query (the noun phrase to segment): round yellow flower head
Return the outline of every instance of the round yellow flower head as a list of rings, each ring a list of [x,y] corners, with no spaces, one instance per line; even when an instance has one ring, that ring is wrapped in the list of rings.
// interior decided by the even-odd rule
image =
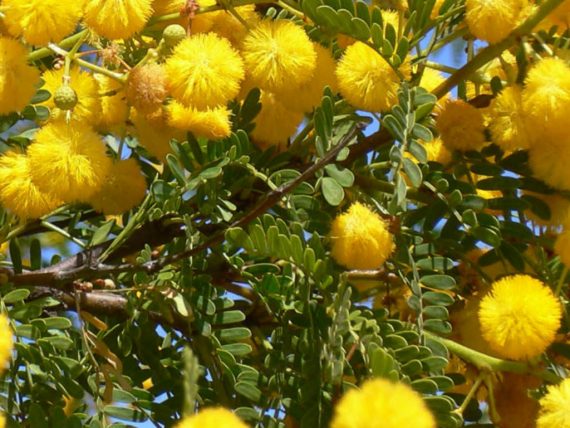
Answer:
[[[55,198],[67,202],[85,201],[103,185],[111,164],[110,158],[107,157],[105,146],[100,136],[87,125],[76,121],[68,122],[62,120],[48,123],[36,133],[34,141],[28,148],[32,179],[40,189]]]
[[[78,99],[77,103],[73,109],[73,118],[77,120],[84,120],[92,124],[96,124],[100,120],[101,114],[101,103],[99,93],[99,88],[97,82],[91,73],[83,71],[78,67],[72,67],[70,70],[70,80],[69,85],[75,92]],[[57,118],[64,117],[63,112],[59,108],[55,107],[53,95],[62,84],[64,73],[64,68],[57,70],[49,70],[44,73],[42,77],[45,83],[42,89],[49,91],[53,96],[42,104],[52,109],[52,117]]]
[[[224,106],[203,110],[198,110],[191,107],[187,107],[180,103],[173,101],[167,107],[169,119],[168,120],[169,125],[180,130],[192,132],[195,137],[201,137],[213,140],[218,140],[229,136],[231,132],[230,111]]]
[[[554,247],[555,252],[559,256],[561,261],[567,266],[570,267],[570,230],[565,230],[560,233],[556,239]]]
[[[555,140],[566,133],[567,120],[570,115],[570,78],[570,68],[565,61],[559,58],[552,57],[543,59],[531,68],[525,81],[525,88],[522,93],[523,108],[528,122],[528,129],[537,140],[542,141],[547,137]]]
[[[227,11],[219,11],[212,14],[212,30],[222,37],[227,38],[234,46],[238,46],[240,44],[247,34],[247,28],[235,17]],[[235,8],[237,12],[243,20],[247,23],[250,28],[255,27],[261,19],[259,15],[255,10],[255,6],[252,4]]]
[[[97,128],[108,132],[112,127],[123,123],[128,119],[129,111],[125,92],[121,83],[116,80],[101,74],[93,74],[98,85],[101,109],[101,113],[97,121]]]
[[[399,382],[394,383],[385,379],[378,378],[365,382],[360,389],[353,389],[347,392],[336,405],[332,422],[330,428],[436,428],[435,419],[420,395],[407,385]]]
[[[149,63],[142,66],[133,68],[129,73],[126,89],[127,98],[130,104],[139,111],[147,113],[154,111],[159,107],[167,96],[165,69],[161,65],[154,63]]]
[[[392,234],[388,230],[385,221],[377,214],[361,203],[355,202],[350,207],[347,212],[339,215],[333,221],[330,234],[332,242],[331,255],[336,262],[349,269],[372,269],[379,268],[391,255],[395,247]]]
[[[482,299],[479,311],[479,317],[482,335],[493,350],[503,357],[518,360],[525,360],[533,358],[543,353],[554,340],[556,332],[560,326],[561,313],[561,305],[550,289],[540,281],[528,275],[515,275],[503,278],[493,283],[491,292]]]
[[[13,333],[8,318],[3,312],[0,316],[0,373],[3,372],[7,364],[11,358],[13,347]]]
[[[85,13],[85,23],[98,34],[109,39],[125,39],[142,30],[152,13],[152,0],[86,0]]]
[[[225,104],[239,93],[240,83],[244,77],[243,61],[227,40],[213,33],[195,35],[179,43],[172,54],[165,63],[167,86],[171,94],[176,100],[199,109],[204,109]]]
[[[517,86],[511,86],[504,89],[492,102],[490,113],[491,121],[489,127],[493,142],[506,151],[528,148],[530,144],[526,124],[526,118],[522,109],[521,89]]]
[[[485,0],[466,0],[465,4],[466,10],[466,21],[469,29],[474,36],[480,39],[493,43],[499,42],[507,36],[517,25],[522,11],[526,9],[528,2],[527,0],[495,0],[491,1]]]
[[[436,122],[436,127],[444,144],[450,149],[464,151],[480,149],[485,142],[483,116],[478,109],[462,100],[448,100],[440,112]]]
[[[181,141],[185,139],[183,132],[172,128],[168,125],[168,121],[166,113],[163,108],[160,108],[151,114],[144,114],[132,109],[131,120],[134,125],[135,129],[134,133],[140,144],[153,156],[161,161],[165,160],[167,154],[171,152],[169,143],[173,138]]]
[[[22,110],[28,103],[36,91],[35,85],[39,82],[39,73],[37,69],[27,64],[27,50],[18,41],[8,38],[0,36],[0,115]]]
[[[83,11],[84,0],[69,1],[63,2],[59,0],[3,0],[2,4],[5,15],[4,21],[9,31],[13,36],[18,37],[23,36],[26,41],[30,44],[37,45],[45,45],[51,42],[59,42],[66,36],[74,31],[78,22],[81,18]]]
[[[241,50],[247,72],[248,78],[254,86],[272,92],[282,92],[296,88],[303,84],[313,77],[316,65],[316,54],[313,44],[303,29],[289,20],[263,20],[247,34],[242,43]]]
[[[227,409],[220,407],[215,408],[207,408],[194,415],[186,417],[177,424],[175,428],[247,428],[247,425],[237,416]]]
[[[13,213],[22,219],[33,219],[38,218],[54,210],[61,202],[41,192],[37,185],[32,180],[29,159],[24,155],[12,151],[0,156],[0,182],[3,183],[0,189],[0,204]]]
[[[141,172],[141,170],[136,160],[131,158],[127,160],[123,160],[113,163],[107,175],[101,188],[89,198],[89,202],[97,212],[101,212],[106,215],[119,215],[130,210],[139,204],[144,198],[146,191],[146,182]]]
[[[397,92],[399,87],[400,79],[392,68],[380,54],[362,42],[356,42],[347,48],[337,67],[336,74],[341,95],[356,108],[374,112],[386,111],[397,102]]]
[[[335,93],[337,86],[337,81],[335,73],[336,65],[335,61],[330,50],[317,43],[313,43],[317,55],[317,59],[314,77],[302,85],[297,89],[278,93],[279,100],[288,108],[295,111],[310,112],[315,106],[320,105],[324,87],[328,85]]]
[[[284,148],[287,144],[288,138],[294,134],[303,120],[303,112],[290,110],[281,103],[278,97],[270,92],[262,91],[260,100],[262,105],[261,109],[255,120],[255,129],[250,133],[254,143],[262,149],[266,149],[272,146],[276,146],[280,149]]]
[[[570,428],[570,379],[568,378],[557,385],[552,385],[548,387],[546,395],[540,399],[540,412],[537,421],[537,428]]]
[[[548,139],[541,141],[541,144],[531,144],[529,152],[529,164],[532,171],[535,176],[554,188],[564,190],[570,190],[570,174],[568,174],[568,166],[570,163],[570,152],[564,144],[570,144],[570,136],[566,135],[555,141],[549,140]]]
[[[442,139],[438,137],[429,142],[424,142],[423,145],[426,150],[427,154],[427,161],[437,162],[445,166],[451,162],[452,158],[452,154],[443,143]]]

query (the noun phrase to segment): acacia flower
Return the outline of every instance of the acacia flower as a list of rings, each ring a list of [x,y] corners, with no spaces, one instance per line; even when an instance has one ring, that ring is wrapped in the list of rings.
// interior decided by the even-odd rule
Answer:
[[[142,30],[152,13],[152,0],[86,0],[85,13],[85,23],[99,35],[112,40],[117,39],[125,39]]]
[[[247,34],[242,43],[241,50],[247,72],[248,78],[254,86],[272,92],[283,92],[298,87],[313,77],[316,64],[316,53],[313,45],[306,33],[301,27],[288,20],[263,20]]]
[[[335,61],[330,50],[317,43],[313,43],[317,55],[316,66],[313,78],[303,84],[293,91],[289,90],[277,94],[280,101],[288,108],[295,111],[310,112],[315,106],[320,105],[323,94],[324,86],[328,86],[335,92],[337,87],[337,81],[335,73],[336,65]]]
[[[168,120],[169,125],[175,128],[193,133],[195,137],[202,137],[212,140],[216,140],[228,137],[231,133],[230,111],[224,106],[203,110],[198,110],[194,108],[185,106],[173,100],[167,107],[169,119]]]
[[[477,150],[485,143],[483,115],[478,109],[462,100],[448,100],[444,105],[437,118],[436,123],[436,127],[444,144],[450,149],[454,149],[462,151]]]
[[[29,146],[28,150],[32,179],[41,190],[55,198],[67,202],[85,201],[103,185],[112,161],[106,156],[106,149],[101,137],[86,124],[75,121],[67,122],[63,120],[58,120],[47,124],[36,133],[33,143]]]
[[[32,180],[30,163],[28,158],[23,154],[12,151],[0,156],[0,187],[0,203],[8,210],[16,215],[21,219],[35,219],[47,214],[55,209],[60,203],[58,200],[42,192]]]
[[[567,135],[555,140],[551,140],[546,137],[540,144],[531,144],[529,152],[529,164],[532,171],[535,176],[554,188],[564,190],[570,190],[570,174],[568,174],[568,166],[570,163],[570,150],[566,150],[570,142],[570,136]]]
[[[260,100],[262,107],[255,119],[255,127],[251,133],[252,140],[259,148],[266,149],[272,146],[278,146],[278,148],[283,148],[287,145],[288,138],[294,134],[301,123],[303,119],[303,112],[295,111],[289,109],[281,103],[279,97],[269,92],[262,91]]]
[[[452,154],[442,142],[441,138],[438,137],[428,142],[424,142],[423,145],[426,150],[427,154],[427,161],[437,162],[445,166],[451,162],[452,158]]]
[[[196,414],[191,416],[188,416],[181,420],[176,426],[176,428],[247,428],[247,425],[237,416],[227,409],[220,407],[214,408],[207,408],[200,411]]]
[[[92,124],[96,123],[100,120],[101,114],[101,104],[99,92],[99,87],[97,82],[91,73],[82,70],[78,67],[71,67],[69,75],[69,85],[75,92],[77,96],[77,103],[73,109],[73,118],[77,120],[84,120]],[[42,89],[49,91],[52,95],[52,97],[42,104],[52,109],[52,117],[56,119],[64,116],[59,108],[55,107],[53,96],[57,89],[62,85],[64,73],[64,68],[57,70],[49,70],[44,73],[42,77],[45,83]]]
[[[4,22],[12,35],[16,37],[23,36],[28,44],[39,45],[45,45],[51,42],[57,43],[74,31],[83,13],[84,0],[65,1],[57,0],[3,0],[2,5],[5,16]]]
[[[561,305],[550,289],[540,281],[528,275],[513,275],[501,279],[493,283],[491,292],[482,299],[479,311],[479,316],[482,335],[489,344],[491,348],[503,357],[518,360],[527,360],[542,354],[554,340],[556,332],[560,326],[561,313]]]
[[[135,159],[131,158],[126,160],[121,160],[112,164],[101,188],[90,197],[88,201],[94,209],[106,215],[119,215],[125,213],[139,204],[144,198],[146,191],[146,182],[139,166]]]
[[[126,92],[129,103],[139,111],[146,113],[156,110],[162,103],[167,95],[166,82],[166,78],[163,66],[155,63],[149,63],[142,66],[133,68],[129,73],[126,88]]]
[[[568,118],[570,114],[570,78],[570,67],[563,59],[553,57],[543,59],[534,65],[530,70],[525,81],[525,87],[522,93],[523,110],[528,122],[528,129],[537,141],[544,141],[547,137],[553,145],[557,139],[567,134],[566,130]]]
[[[28,103],[36,91],[35,85],[39,82],[39,73],[37,69],[27,64],[27,49],[17,41],[9,38],[0,36],[0,115],[22,110]]]
[[[172,55],[165,63],[167,86],[171,94],[176,100],[199,109],[204,109],[225,104],[239,93],[240,83],[244,77],[243,61],[227,39],[222,38],[213,33],[195,35],[184,40],[177,45]]]
[[[537,428],[570,428],[570,379],[566,378],[559,385],[552,385],[548,387],[546,395],[540,399],[540,412],[537,421]]]
[[[335,407],[331,428],[436,428],[434,417],[419,394],[407,385],[399,382],[393,382],[381,378],[365,381],[360,389],[352,389],[345,394]]]
[[[337,67],[336,73],[340,92],[345,99],[356,108],[374,112],[386,111],[397,102],[397,92],[399,88],[400,78],[384,58],[372,48],[361,42],[356,42],[347,48]]]
[[[330,234],[332,242],[331,255],[335,261],[349,269],[373,269],[378,268],[390,257],[395,247],[392,234],[388,231],[386,222],[377,214],[361,203],[355,202],[350,207],[347,212],[339,215],[333,221]]]
[[[240,44],[247,34],[247,28],[234,16],[229,11],[223,10],[203,15],[212,15],[212,30],[222,37],[227,38],[234,46],[238,46]],[[255,27],[261,19],[259,15],[255,10],[255,5],[251,4],[234,8],[242,19],[247,23],[250,28]]]
[[[466,12],[465,18],[469,29],[474,36],[480,39],[493,43],[499,42],[507,36],[517,25],[519,21],[521,13],[528,7],[528,0],[495,0],[491,1],[485,0],[466,0],[465,4]]]
[[[517,149],[524,149],[528,148],[530,144],[526,124],[526,118],[523,112],[522,107],[521,88],[517,86],[511,86],[506,88],[492,101],[491,106],[490,115],[491,119],[489,127],[493,142],[506,151]]]

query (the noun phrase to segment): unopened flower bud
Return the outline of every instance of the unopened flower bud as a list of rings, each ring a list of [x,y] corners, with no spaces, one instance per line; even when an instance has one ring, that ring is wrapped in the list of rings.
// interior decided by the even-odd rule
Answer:
[[[175,46],[187,36],[186,30],[180,25],[176,24],[171,24],[164,29],[163,34],[163,39],[166,46],[171,47]]]
[[[78,102],[78,98],[76,93],[74,89],[70,86],[64,84],[57,89],[54,94],[54,105],[62,110],[70,110],[74,108]]]

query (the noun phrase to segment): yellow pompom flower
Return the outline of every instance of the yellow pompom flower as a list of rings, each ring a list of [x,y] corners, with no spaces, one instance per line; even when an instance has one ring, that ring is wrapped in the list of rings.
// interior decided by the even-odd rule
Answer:
[[[254,86],[272,92],[282,92],[296,88],[303,84],[313,77],[316,65],[316,54],[313,44],[303,29],[289,20],[263,20],[247,34],[242,43],[241,50],[247,72],[248,78]]]
[[[540,281],[528,275],[515,275],[503,278],[493,283],[490,293],[483,298],[480,305],[479,314],[482,335],[493,350],[503,357],[516,360],[527,360],[542,354],[554,340],[556,333],[560,326],[560,321],[562,312],[560,303],[549,288]]]
[[[0,182],[2,185],[0,188],[0,204],[8,210],[16,215],[21,219],[35,219],[47,214],[57,208],[60,202],[40,191],[37,185],[32,181],[31,174],[31,169],[29,159],[25,155],[12,151],[0,156]]]
[[[93,124],[97,123],[101,116],[101,103],[99,93],[99,87],[95,79],[92,74],[81,70],[78,66],[70,68],[70,77],[69,86],[76,92],[78,100],[76,105],[73,109],[73,118],[77,120],[83,120]],[[53,96],[42,104],[52,109],[52,117],[56,119],[64,116],[63,112],[59,108],[55,107],[53,95],[56,91],[62,85],[64,73],[64,68],[57,70],[49,70],[44,73],[42,77],[45,83],[42,88],[50,92]]]
[[[440,137],[438,137],[429,142],[424,142],[423,145],[426,150],[427,154],[427,161],[437,162],[445,166],[451,162],[452,158],[452,154],[443,143]]]
[[[12,355],[13,347],[13,334],[12,329],[10,325],[9,320],[6,314],[2,313],[0,316],[0,373],[3,372],[7,364],[10,360]]]
[[[191,107],[187,107],[173,100],[167,107],[169,119],[168,120],[169,125],[180,130],[192,132],[195,137],[202,137],[212,140],[216,140],[228,137],[231,133],[230,111],[225,106],[212,108],[213,109],[199,110]]]
[[[391,255],[395,247],[392,234],[388,231],[387,224],[380,216],[361,203],[355,201],[346,212],[339,215],[333,221],[330,234],[332,244],[331,255],[337,263],[349,269],[372,269],[379,268]]]
[[[260,100],[262,105],[260,112],[254,120],[256,128],[250,133],[254,143],[262,149],[266,149],[272,146],[276,146],[280,149],[284,148],[287,144],[288,138],[294,134],[303,120],[303,113],[298,111],[293,111],[284,106],[280,101],[278,97],[270,92],[262,91]]]
[[[198,34],[184,40],[177,45],[172,55],[165,63],[165,69],[168,89],[175,99],[187,105],[191,105],[199,109],[204,109],[225,104],[239,93],[240,83],[244,77],[243,61],[227,40],[213,33]]]
[[[444,144],[450,149],[464,151],[480,149],[485,142],[483,116],[478,109],[462,100],[448,100],[438,115],[436,123],[436,127]]]
[[[135,110],[131,111],[131,120],[135,128],[134,134],[142,146],[153,156],[161,161],[165,160],[167,154],[171,152],[170,145],[170,140],[175,139],[182,141],[186,138],[181,130],[174,129],[168,125],[168,120],[166,112],[161,108],[155,112],[146,115]]]
[[[247,428],[247,425],[237,416],[227,409],[220,407],[208,408],[202,410],[196,414],[191,416],[187,416],[178,423],[175,428],[221,428],[219,427],[228,428]]]
[[[400,83],[400,79],[392,68],[380,54],[362,42],[356,42],[347,48],[337,67],[336,73],[340,92],[343,97],[356,108],[374,112],[386,111],[397,102],[397,93]]]
[[[37,69],[27,64],[27,50],[18,41],[5,37],[0,37],[0,115],[22,110],[28,103],[36,91],[35,85],[39,82],[39,73]]]
[[[101,74],[93,74],[98,85],[101,109],[101,113],[97,121],[97,127],[104,131],[109,131],[113,126],[124,123],[128,118],[129,112],[129,108],[127,104],[126,95],[122,84],[116,80]]]
[[[247,34],[247,29],[237,18],[227,11],[217,11],[212,14],[212,26],[211,30],[215,32],[222,37],[227,38],[234,46],[238,46],[240,44]],[[251,4],[235,8],[236,11],[240,16],[248,25],[251,28],[256,26],[259,22],[261,18],[255,10],[255,5]],[[192,28],[194,30],[194,22]]]
[[[540,409],[539,416],[537,420],[537,428],[570,428],[570,378],[566,378],[559,385],[552,385],[548,387],[546,395],[540,399]]]
[[[0,428],[5,428],[6,424],[6,419],[4,415],[0,415]]]
[[[139,204],[143,200],[146,193],[146,182],[143,176],[140,168],[136,160],[132,159],[118,161],[112,164],[106,177],[103,184],[98,191],[89,198],[88,202],[96,211],[101,212],[106,215],[119,215],[125,213]]]
[[[33,143],[29,146],[28,150],[32,179],[40,189],[55,198],[68,202],[85,201],[103,185],[111,164],[110,158],[106,154],[106,149],[101,137],[87,125],[76,121],[67,122],[62,120],[48,123],[36,133]]]
[[[94,30],[99,35],[109,39],[125,39],[142,30],[152,13],[152,0],[86,0],[85,11],[85,21],[87,26]]]
[[[531,68],[525,81],[525,87],[522,93],[523,110],[527,119],[528,129],[537,140],[542,141],[547,137],[555,140],[562,135],[567,134],[566,129],[568,118],[570,114],[570,78],[570,67],[563,59],[552,57],[543,59]]]
[[[51,42],[57,43],[75,30],[77,24],[82,17],[84,0],[69,1],[51,0],[3,0],[2,5],[5,16],[4,22],[12,35],[16,37],[23,36],[27,43],[35,45],[45,45]]]
[[[336,64],[334,59],[330,50],[315,42],[314,47],[317,54],[317,59],[314,77],[294,90],[288,90],[277,94],[281,102],[288,108],[295,111],[310,112],[315,106],[320,105],[323,94],[324,87],[328,85],[335,93],[337,86],[337,81],[335,73]]]
[[[129,74],[126,87],[126,92],[129,103],[139,111],[147,113],[154,111],[159,107],[167,96],[165,69],[161,65],[154,63],[150,63],[142,66],[133,68]]]
[[[532,171],[535,176],[554,188],[562,190],[570,190],[570,174],[568,174],[568,165],[570,165],[570,152],[564,144],[570,144],[570,136],[561,137],[557,142],[547,139],[540,141],[540,144],[532,144],[529,153],[529,164]]]
[[[493,43],[499,42],[507,36],[517,25],[521,13],[528,5],[528,0],[495,0],[491,1],[485,0],[466,0],[465,4],[466,10],[466,22],[471,33],[478,38]]]
[[[333,418],[331,424],[331,428],[436,428],[435,419],[420,395],[409,386],[399,382],[393,382],[381,378],[365,381],[360,389],[352,389],[346,393],[336,405]]]
[[[511,86],[504,89],[491,103],[490,115],[491,119],[489,127],[493,142],[506,151],[528,148],[530,144],[526,124],[526,118],[522,110],[521,88],[517,86]]]
[[[555,252],[559,256],[561,261],[568,267],[570,267],[570,230],[565,230],[560,233],[556,239],[554,247]]]

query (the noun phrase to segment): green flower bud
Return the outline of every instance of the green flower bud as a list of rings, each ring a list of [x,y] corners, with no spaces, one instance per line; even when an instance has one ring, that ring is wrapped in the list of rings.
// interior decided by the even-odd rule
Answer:
[[[75,107],[78,101],[78,98],[75,90],[68,85],[62,85],[55,91],[54,96],[54,100],[55,106],[63,110],[70,110]]]

